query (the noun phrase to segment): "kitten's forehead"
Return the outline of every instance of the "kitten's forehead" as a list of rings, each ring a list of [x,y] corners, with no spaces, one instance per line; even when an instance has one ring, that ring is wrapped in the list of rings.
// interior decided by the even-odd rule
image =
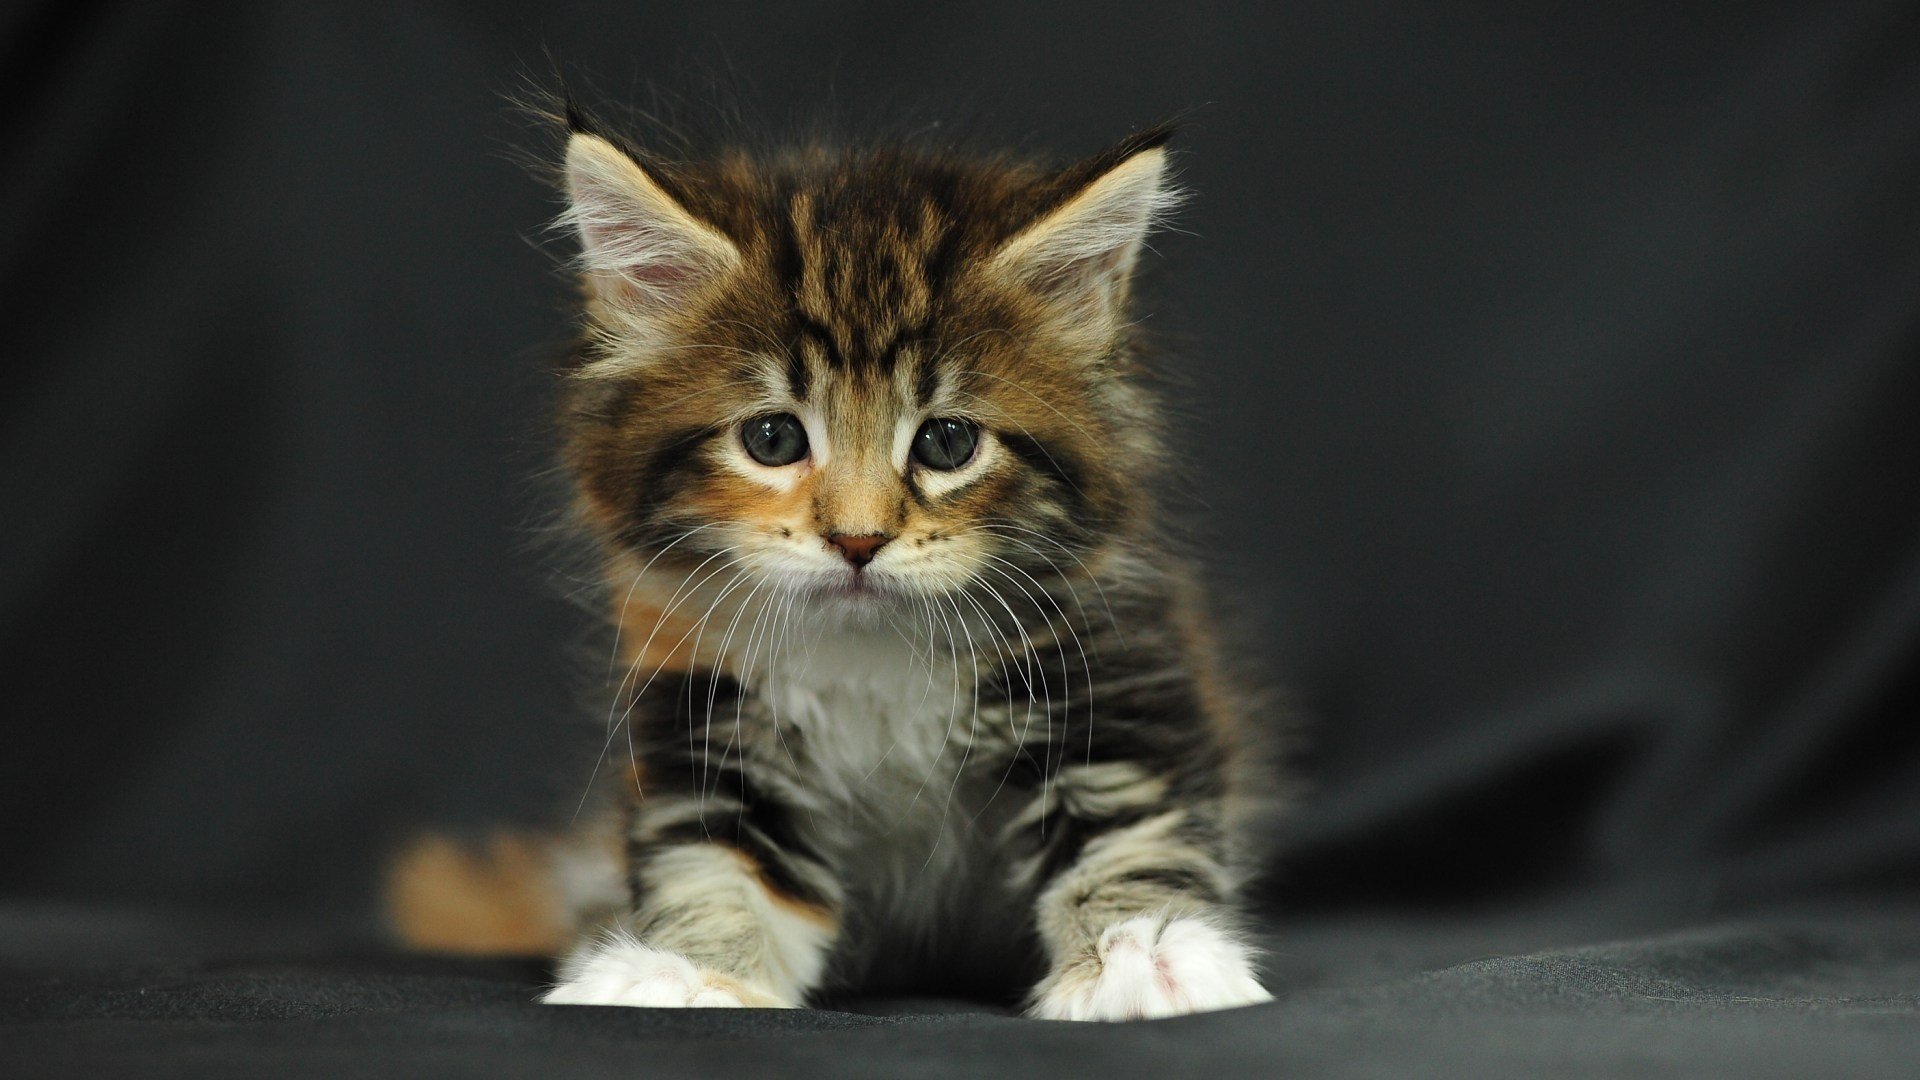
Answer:
[[[834,330],[859,326],[867,340],[856,342],[870,350],[881,347],[887,337],[930,319],[933,295],[943,284],[948,270],[943,255],[959,224],[931,198],[907,189],[872,201],[823,198],[812,192],[797,192],[788,200],[786,224],[792,247],[783,270],[800,314]]]
[[[767,357],[771,366],[757,381],[784,386],[781,396],[793,402],[850,409],[928,410],[963,390],[992,397],[996,389],[967,372],[981,366],[1012,376],[1007,364],[982,355],[1015,340],[1026,311],[1019,291],[985,285],[982,262],[1032,217],[1047,194],[1040,173],[1004,163],[963,163],[909,155],[879,155],[763,172],[714,173],[690,188],[698,213],[740,240],[746,261],[699,333],[723,336],[733,348]]]
[[[954,383],[949,357],[931,337],[892,341],[885,349],[871,351],[859,362],[849,361],[845,354],[824,347],[815,339],[804,336],[796,342],[793,360],[806,371],[801,386],[794,394],[795,400],[833,413],[892,412],[930,408],[946,396]]]
[[[825,196],[805,190],[789,197],[784,223],[786,230],[775,265],[775,288],[789,298],[794,344],[808,380],[837,388],[839,393],[931,390],[934,382],[935,339],[941,333],[939,294],[949,286],[950,254],[958,224],[930,199],[899,192],[894,204]]]

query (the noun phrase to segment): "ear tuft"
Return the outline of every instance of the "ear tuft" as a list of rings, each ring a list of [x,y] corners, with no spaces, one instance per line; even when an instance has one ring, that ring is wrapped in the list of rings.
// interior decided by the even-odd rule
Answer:
[[[667,311],[731,272],[741,263],[738,248],[720,232],[696,218],[632,158],[602,137],[576,128],[567,143],[565,173],[569,207],[563,220],[574,228],[581,240],[581,265],[591,285],[603,299],[632,305],[642,313]],[[578,114],[569,108],[569,125]]]
[[[567,131],[570,135],[595,133],[595,127],[589,120],[569,87],[562,86],[560,93],[563,119]]]
[[[1181,193],[1166,184],[1167,156],[1164,146],[1172,129],[1162,128],[1140,134],[1082,167],[1090,176],[1071,198],[1015,235],[989,260],[989,269],[1004,279],[1031,289],[1049,301],[1063,315],[1105,329],[1122,317],[1132,272],[1148,232],[1181,201]]]

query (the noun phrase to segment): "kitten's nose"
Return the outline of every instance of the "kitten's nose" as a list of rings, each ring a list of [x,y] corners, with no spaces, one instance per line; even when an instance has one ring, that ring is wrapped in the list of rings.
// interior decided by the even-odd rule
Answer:
[[[841,552],[845,559],[857,569],[862,568],[872,561],[878,551],[893,538],[888,535],[879,533],[860,535],[836,534],[827,535],[826,540]]]

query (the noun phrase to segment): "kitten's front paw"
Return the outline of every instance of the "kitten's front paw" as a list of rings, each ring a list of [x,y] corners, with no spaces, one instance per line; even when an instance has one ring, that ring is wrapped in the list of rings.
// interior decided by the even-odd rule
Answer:
[[[1058,968],[1039,986],[1030,1015],[1045,1019],[1110,1021],[1160,1017],[1241,1006],[1272,1000],[1253,976],[1250,949],[1201,919],[1144,916],[1117,922],[1105,930],[1092,954]]]
[[[682,955],[650,947],[626,935],[615,935],[580,947],[562,966],[559,984],[542,997],[544,1004],[605,1005],[670,1008],[794,1007],[790,1003],[735,978],[699,968]]]

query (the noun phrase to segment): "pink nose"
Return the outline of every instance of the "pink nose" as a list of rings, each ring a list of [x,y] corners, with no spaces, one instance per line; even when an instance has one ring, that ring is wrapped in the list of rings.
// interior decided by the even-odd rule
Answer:
[[[892,539],[889,535],[875,533],[863,535],[831,534],[826,537],[827,541],[841,552],[845,559],[857,569],[862,568],[872,561],[878,551]]]

